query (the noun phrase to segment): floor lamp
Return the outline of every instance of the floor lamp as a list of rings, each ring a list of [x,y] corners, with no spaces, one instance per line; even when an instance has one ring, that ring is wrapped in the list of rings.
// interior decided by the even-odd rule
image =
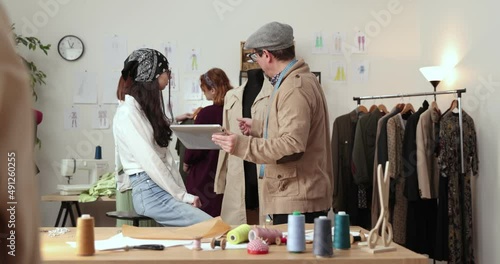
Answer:
[[[444,75],[444,68],[440,66],[429,66],[427,67],[423,67],[419,69],[426,79],[431,83],[434,88],[434,92],[436,92],[436,88],[443,79]],[[436,95],[434,95],[434,101],[436,101]]]

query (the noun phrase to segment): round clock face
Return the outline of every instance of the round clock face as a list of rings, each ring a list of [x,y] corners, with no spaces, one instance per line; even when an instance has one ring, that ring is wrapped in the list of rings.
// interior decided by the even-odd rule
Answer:
[[[83,43],[80,38],[77,37],[72,35],[68,35],[64,37],[59,41],[58,46],[58,51],[62,58],[69,61],[74,61],[78,59],[82,56],[84,51],[84,47]]]

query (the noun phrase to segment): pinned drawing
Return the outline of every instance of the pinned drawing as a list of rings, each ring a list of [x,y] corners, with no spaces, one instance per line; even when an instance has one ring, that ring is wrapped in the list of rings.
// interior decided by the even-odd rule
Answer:
[[[352,79],[356,81],[362,82],[366,82],[368,79],[369,68],[369,64],[368,61],[359,61],[353,63],[353,74]]]
[[[73,92],[73,103],[89,104],[93,104],[97,103],[97,75],[94,73],[90,73],[87,71],[75,74]]]
[[[353,49],[352,52],[355,53],[364,53],[368,50],[366,49],[367,45],[367,40],[366,36],[364,32],[358,31],[355,35],[354,44],[355,44]]]
[[[186,77],[184,80],[183,84],[183,88],[182,90],[184,94],[184,99],[187,100],[202,100],[203,93],[200,86],[198,78],[192,77]]]
[[[328,50],[324,44],[323,39],[323,33],[321,32],[316,32],[315,34],[314,32],[313,45],[312,54],[318,54],[327,53],[328,51]]]
[[[342,54],[344,51],[345,33],[346,32],[337,32],[333,33],[333,38],[331,48],[331,53],[334,54]]]
[[[199,71],[200,55],[200,49],[198,48],[191,48],[189,54],[188,53],[187,65],[187,72],[197,72]]]
[[[162,44],[162,51],[165,56],[168,60],[170,65],[172,65],[176,64],[177,49],[177,45],[175,42],[169,41],[167,42]]]
[[[100,83],[102,83],[102,101],[100,101],[104,104],[118,104],[117,94],[116,94],[119,78],[120,80],[121,72],[119,71],[109,71],[104,74],[105,75],[100,75]]]
[[[179,83],[178,78],[179,74],[178,74],[177,70],[175,70],[171,68],[170,70],[170,72],[171,70],[169,83],[171,91],[178,91],[179,89]]]
[[[64,128],[67,129],[78,129],[80,126],[80,120],[79,122],[80,115],[80,111],[78,107],[72,106],[71,108],[65,109],[64,114]]]
[[[123,66],[123,61],[127,56],[127,41],[125,37],[115,35],[113,36],[106,36],[104,39],[104,61],[107,69],[120,70]]]
[[[95,129],[107,129],[111,126],[109,125],[108,110],[104,107],[99,105],[94,107],[93,112],[94,112],[93,117],[92,128]]]
[[[331,65],[332,73],[333,77],[334,75],[333,81],[335,82],[342,83],[347,81],[347,76],[346,72],[347,66],[345,62],[339,61],[332,61]]]

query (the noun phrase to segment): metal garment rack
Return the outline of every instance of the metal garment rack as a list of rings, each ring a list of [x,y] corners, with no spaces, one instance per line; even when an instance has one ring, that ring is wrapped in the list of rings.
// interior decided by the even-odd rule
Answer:
[[[461,155],[460,158],[461,168],[461,172],[459,180],[463,187],[463,181],[465,177],[464,150],[463,141],[463,123],[462,108],[461,95],[466,92],[466,88],[462,89],[454,90],[431,92],[421,93],[401,94],[387,95],[375,96],[371,96],[353,97],[353,100],[356,101],[358,106],[360,105],[362,100],[382,99],[407,97],[426,96],[433,95],[436,101],[436,95],[451,94],[456,94],[457,98],[459,114],[460,144],[460,151]],[[463,196],[460,196],[460,201],[461,211],[463,211],[463,206],[464,202],[463,200]],[[464,230],[461,231],[464,232]]]
[[[356,101],[358,106],[360,105],[362,100],[384,99],[393,98],[410,97],[425,96],[434,95],[434,98],[436,95],[451,94],[456,94],[457,98],[459,114],[459,118],[460,140],[461,164],[461,171],[462,175],[465,175],[464,155],[463,138],[463,125],[462,108],[462,104],[461,99],[462,93],[466,93],[466,89],[451,90],[432,92],[417,93],[403,94],[383,95],[377,96],[371,96],[353,97],[353,100]]]

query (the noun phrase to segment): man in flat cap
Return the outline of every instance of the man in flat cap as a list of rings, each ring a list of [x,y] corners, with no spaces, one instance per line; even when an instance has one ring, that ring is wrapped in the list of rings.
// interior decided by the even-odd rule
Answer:
[[[295,58],[295,51],[292,27],[286,24],[271,22],[263,26],[250,36],[245,43],[245,49],[252,49],[249,57],[261,67],[269,78],[274,87],[269,106],[263,120],[243,118],[239,119],[240,127],[244,135],[237,135],[228,131],[224,134],[215,134],[212,138],[215,143],[220,145],[223,150],[242,159],[263,165],[258,173],[264,182],[262,194],[263,202],[262,208],[266,214],[272,215],[274,224],[288,223],[288,215],[297,210],[306,216],[306,223],[313,223],[318,216],[327,215],[332,203],[332,170],[328,111],[325,97],[320,84],[304,60]]]

